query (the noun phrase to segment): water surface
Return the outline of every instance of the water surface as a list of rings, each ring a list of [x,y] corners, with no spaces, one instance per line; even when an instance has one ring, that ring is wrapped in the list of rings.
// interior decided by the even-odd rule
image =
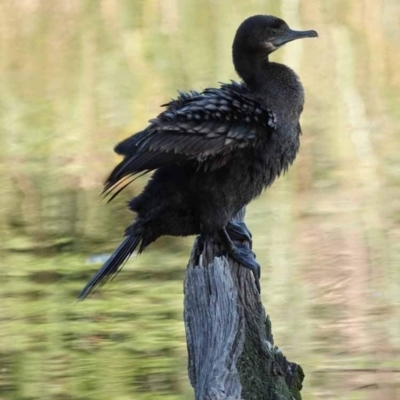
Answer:
[[[400,27],[400,3],[395,0],[314,1],[306,0],[207,0],[85,1],[4,0],[0,1],[0,185],[0,225],[2,256],[0,267],[0,398],[6,400],[50,399],[181,400],[193,398],[186,374],[186,348],[182,318],[182,279],[193,239],[163,239],[144,255],[129,262],[119,276],[85,303],[75,304],[76,294],[101,263],[102,255],[112,252],[131,216],[125,209],[125,200],[138,192],[146,180],[140,180],[109,206],[100,200],[101,184],[118,159],[111,150],[118,141],[141,128],[179,88],[199,90],[236,77],[231,61],[231,43],[236,28],[247,15],[269,13],[281,16],[295,29],[317,29],[320,39],[291,43],[271,58],[288,64],[300,74],[306,93],[301,152],[291,171],[248,208],[247,223],[254,236],[254,249],[262,266],[263,302],[272,320],[275,340],[288,358],[301,364],[306,374],[303,399],[400,399],[400,123]]]

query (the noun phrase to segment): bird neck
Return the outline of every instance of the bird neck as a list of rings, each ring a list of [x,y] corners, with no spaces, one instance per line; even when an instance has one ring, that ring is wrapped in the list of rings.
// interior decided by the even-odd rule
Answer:
[[[233,52],[233,59],[236,71],[238,74],[250,88],[259,88],[265,84],[266,80],[268,80],[268,71],[272,65],[269,61],[268,55],[250,54],[244,55],[242,52],[239,56]]]

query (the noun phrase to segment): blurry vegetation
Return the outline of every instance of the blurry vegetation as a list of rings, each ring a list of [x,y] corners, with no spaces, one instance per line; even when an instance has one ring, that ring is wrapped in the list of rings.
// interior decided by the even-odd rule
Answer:
[[[85,303],[74,304],[79,288],[100,265],[91,263],[90,255],[108,253],[114,248],[131,218],[124,201],[139,191],[146,179],[136,182],[109,206],[100,200],[101,184],[118,159],[111,150],[118,141],[141,128],[178,89],[200,89],[236,77],[231,61],[231,42],[237,25],[250,14],[269,13],[282,16],[294,28],[317,29],[320,40],[292,43],[272,58],[290,64],[301,76],[307,96],[304,118],[301,154],[290,172],[248,208],[247,222],[255,237],[255,251],[263,267],[262,285],[265,305],[273,320],[275,338],[289,358],[300,362],[306,373],[304,399],[369,399],[375,395],[383,400],[400,399],[400,318],[400,160],[400,54],[398,50],[400,5],[397,0],[312,1],[308,0],[18,0],[0,0],[0,186],[0,224],[2,256],[0,271],[0,398],[6,400],[51,399],[180,400],[192,398],[186,376],[186,353],[182,316],[182,279],[193,239],[166,238],[142,256],[129,262],[122,274]]]

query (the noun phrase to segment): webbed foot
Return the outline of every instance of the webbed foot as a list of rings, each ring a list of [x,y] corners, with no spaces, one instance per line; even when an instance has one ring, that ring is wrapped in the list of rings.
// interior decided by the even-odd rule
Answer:
[[[231,258],[240,264],[244,267],[249,269],[252,271],[255,281],[256,286],[259,293],[261,292],[260,283],[260,273],[261,269],[259,264],[255,260],[255,256],[253,252],[246,245],[242,245],[236,246],[232,241],[225,228],[220,232],[220,237],[223,245]]]
[[[252,235],[250,231],[248,229],[244,222],[229,222],[227,226],[226,225],[226,230],[231,240],[244,241],[250,242],[249,243],[250,248],[252,248]]]
[[[261,293],[260,282],[260,276],[261,270],[260,266],[256,261],[254,257],[254,253],[247,246],[243,245],[238,245],[240,246],[236,246],[236,249],[231,249],[233,250],[230,256],[244,267],[250,269],[253,273],[255,281],[256,286],[259,293]]]

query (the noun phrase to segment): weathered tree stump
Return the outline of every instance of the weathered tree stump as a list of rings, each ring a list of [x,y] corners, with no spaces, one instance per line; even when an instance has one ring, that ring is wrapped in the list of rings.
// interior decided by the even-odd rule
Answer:
[[[188,266],[185,281],[185,296],[184,313],[189,361],[188,369],[191,384],[194,389],[196,400],[301,400],[300,392],[304,375],[300,366],[287,360],[278,348],[274,346],[270,320],[262,304],[251,272],[230,259],[222,256],[218,245],[207,242],[199,255],[199,239],[196,239]],[[234,221],[243,221],[245,213],[243,209],[236,217]]]

